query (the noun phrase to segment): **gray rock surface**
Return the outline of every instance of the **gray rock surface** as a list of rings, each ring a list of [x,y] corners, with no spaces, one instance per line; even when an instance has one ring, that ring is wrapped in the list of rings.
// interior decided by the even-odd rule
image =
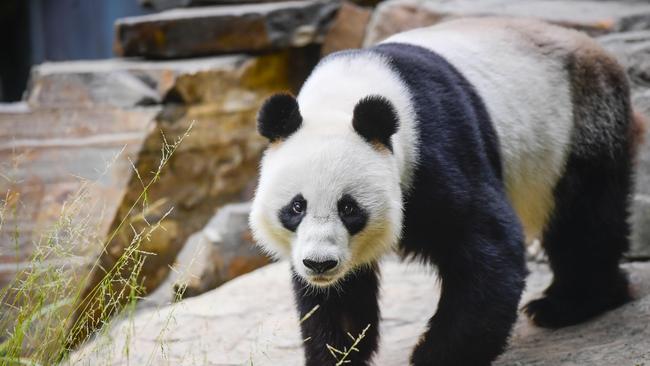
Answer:
[[[178,299],[196,296],[213,289],[232,279],[269,263],[269,258],[260,251],[253,241],[248,222],[251,206],[250,202],[224,205],[201,231],[191,236],[177,255],[169,275],[156,291],[145,298],[139,305],[145,307],[166,305]]]
[[[24,103],[0,106],[0,191],[3,197],[0,207],[3,211],[0,230],[0,288],[12,280],[17,271],[27,265],[35,252],[36,243],[42,243],[48,238],[61,236],[64,249],[75,255],[96,255],[99,249],[97,245],[108,229],[132,174],[130,161],[135,160],[144,141],[155,125],[155,117],[160,111],[159,107],[137,108],[126,110],[104,107],[81,110],[44,109],[32,110]]]
[[[347,49],[358,48],[362,47],[367,26],[370,20],[372,12],[370,8],[359,6],[349,1],[343,1],[330,28],[327,33],[322,46],[321,53],[323,56],[334,52]]]
[[[294,310],[288,263],[278,263],[266,267],[232,281],[213,291],[168,307],[147,310],[119,323],[106,335],[86,345],[72,356],[71,365],[118,365],[131,364],[178,365],[302,365],[303,361],[297,316]],[[499,366],[512,365],[608,365],[640,365],[650,363],[650,263],[638,263],[626,264],[631,277],[637,300],[584,324],[554,331],[534,327],[522,315],[517,323],[509,350],[494,364]],[[375,364],[381,366],[406,366],[410,351],[434,310],[439,291],[436,285],[435,275],[429,270],[413,264],[405,265],[389,260],[382,266],[383,278],[381,305],[383,314],[382,331],[383,336]],[[532,271],[524,301],[536,297],[551,280],[546,266],[538,264],[529,264]]]
[[[31,74],[30,84],[26,99],[32,108],[80,108],[95,107],[104,105],[122,108],[129,108],[144,104],[160,104],[171,98],[173,102],[192,103],[211,101],[205,93],[200,93],[208,88],[207,83],[228,74],[237,77],[238,68],[250,62],[251,57],[244,55],[232,55],[228,56],[199,58],[175,61],[144,61],[132,59],[113,59],[86,61],[49,62],[34,67]],[[188,87],[194,91],[191,97],[187,92]]]
[[[650,30],[640,30],[628,32],[615,33],[599,37],[598,40],[606,49],[614,54],[617,58],[626,68],[633,90],[637,95],[646,94],[650,85]],[[650,104],[643,100],[637,100],[636,106],[640,107],[645,114],[650,113]]]
[[[282,0],[139,0],[139,3],[148,8],[151,8],[157,10],[164,10],[174,8],[193,6],[210,5],[218,4],[249,3],[276,2],[280,2]]]
[[[274,3],[231,5],[168,10],[157,14],[119,19],[116,23],[116,53],[121,56],[142,56],[152,58],[175,58],[249,51],[275,50],[291,47],[299,47],[321,42],[332,18],[339,5],[337,1],[315,0],[278,2]]]
[[[401,31],[434,24],[445,19],[464,16],[481,16],[490,15],[531,17],[582,30],[592,35],[600,35],[608,33],[650,28],[650,5],[646,2],[587,1],[509,0],[485,0],[480,1],[465,0],[443,1],[401,0],[389,0],[380,4],[373,16],[367,33],[366,44],[372,44],[384,39],[390,35]]]

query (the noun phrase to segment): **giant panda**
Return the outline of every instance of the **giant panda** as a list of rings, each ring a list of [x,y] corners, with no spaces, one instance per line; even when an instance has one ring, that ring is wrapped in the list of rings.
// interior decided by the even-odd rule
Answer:
[[[581,33],[537,21],[502,18],[457,19],[395,35],[374,46],[331,54],[318,64],[295,98],[289,94],[272,95],[258,112],[258,130],[270,142],[261,162],[260,175],[249,220],[257,243],[274,256],[290,259],[296,303],[301,317],[311,313],[301,324],[307,366],[331,365],[335,361],[326,346],[344,349],[369,325],[365,337],[348,357],[349,365],[368,365],[378,345],[380,313],[377,301],[380,257],[395,250],[405,257],[436,265],[442,288],[437,309],[410,357],[412,366],[488,365],[505,349],[517,312],[527,273],[523,248],[527,238],[541,238],[554,278],[541,297],[524,306],[525,313],[539,326],[557,328],[582,322],[631,300],[627,279],[618,262],[628,246],[628,206],[631,193],[634,157],[642,125],[631,109],[628,81],[622,67],[591,39]]]

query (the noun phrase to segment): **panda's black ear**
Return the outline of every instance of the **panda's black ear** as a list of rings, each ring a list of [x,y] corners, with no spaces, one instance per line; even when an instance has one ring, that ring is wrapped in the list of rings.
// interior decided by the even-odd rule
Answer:
[[[362,99],[356,104],[353,114],[353,126],[356,132],[360,135],[367,141],[371,143],[379,143],[385,146],[392,151],[391,136],[398,131],[399,120],[396,110],[392,103],[385,97],[377,95],[370,95]]]
[[[258,130],[261,135],[267,138],[272,142],[288,137],[296,131],[300,126],[302,122],[298,104],[295,98],[289,94],[275,94],[266,100],[262,106],[258,114]]]

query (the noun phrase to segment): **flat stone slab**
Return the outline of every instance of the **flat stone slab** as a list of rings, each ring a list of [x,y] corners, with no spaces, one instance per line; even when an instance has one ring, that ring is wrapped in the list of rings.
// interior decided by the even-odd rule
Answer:
[[[477,1],[467,0],[445,1],[391,0],[381,3],[372,18],[367,34],[366,44],[373,44],[384,39],[393,34],[410,29],[431,25],[446,19],[465,16],[508,16],[531,17],[582,30],[592,35],[600,35],[608,33],[650,28],[650,5],[646,2],[590,1],[506,0],[487,0]]]
[[[145,7],[152,8],[159,11],[167,9],[183,7],[207,5],[223,4],[244,3],[278,2],[280,0],[139,0],[139,3]]]
[[[176,365],[300,365],[304,364],[297,316],[293,304],[288,263],[276,263],[238,278],[206,294],[158,309],[147,309],[131,319],[119,321],[108,331],[72,355],[70,363],[76,365],[118,365],[133,364]],[[624,265],[630,273],[637,300],[584,324],[553,331],[532,326],[523,315],[518,320],[509,349],[495,364],[502,365],[640,365],[650,363],[650,262],[637,262]],[[429,317],[433,314],[439,292],[433,271],[414,264],[402,264],[388,260],[382,267],[382,338],[375,365],[386,366],[404,366]],[[530,263],[531,274],[524,301],[537,297],[551,279],[546,265]]]
[[[321,42],[332,18],[339,5],[337,1],[312,0],[271,3],[216,6],[170,10],[151,15],[123,18],[116,22],[116,35],[115,52],[121,56],[141,56],[151,58],[176,58],[226,53],[274,50],[292,47],[299,47]]]
[[[219,76],[231,74],[236,78],[238,69],[255,58],[242,54],[216,57],[210,57],[173,61],[145,61],[133,59],[113,59],[82,61],[50,62],[35,66],[32,70],[29,90],[26,98],[31,108],[86,108],[104,105],[122,108],[129,108],[142,105],[162,104],[171,97],[175,98],[174,102],[195,103],[202,100],[193,99],[185,100],[186,95],[177,89],[181,80],[191,78],[194,85],[205,79],[213,80]],[[196,91],[204,90],[195,86]],[[175,93],[172,97],[169,92]]]

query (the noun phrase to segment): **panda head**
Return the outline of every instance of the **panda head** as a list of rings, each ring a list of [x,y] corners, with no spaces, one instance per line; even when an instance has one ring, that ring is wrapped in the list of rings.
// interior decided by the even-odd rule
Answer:
[[[310,284],[319,287],[330,286],[362,266],[370,265],[397,244],[401,230],[402,202],[397,163],[392,150],[391,136],[397,131],[399,121],[394,107],[387,99],[380,96],[368,96],[356,102],[350,112],[341,111],[306,113],[304,121],[297,100],[290,95],[280,94],[267,99],[258,116],[258,131],[271,142],[262,160],[260,178],[251,213],[250,222],[256,241],[273,256],[289,258],[296,273]]]

